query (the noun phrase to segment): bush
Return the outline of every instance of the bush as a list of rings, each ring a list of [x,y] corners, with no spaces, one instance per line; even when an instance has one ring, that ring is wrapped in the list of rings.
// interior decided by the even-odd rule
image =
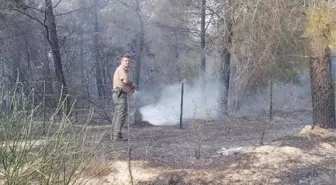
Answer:
[[[60,101],[55,113],[46,123],[46,128],[42,128],[42,122],[38,121],[41,116],[41,109],[37,104],[36,106],[29,102],[30,98],[17,94],[15,89],[11,95],[10,106],[6,105],[7,115],[0,118],[0,184],[10,185],[33,184],[45,184],[56,185],[60,184],[64,185],[73,184],[80,184],[85,181],[81,176],[81,174],[96,148],[90,147],[87,137],[88,129],[87,124],[81,128],[75,128],[67,115],[63,113],[63,119],[57,123],[54,118],[57,113],[60,113],[65,101]]]

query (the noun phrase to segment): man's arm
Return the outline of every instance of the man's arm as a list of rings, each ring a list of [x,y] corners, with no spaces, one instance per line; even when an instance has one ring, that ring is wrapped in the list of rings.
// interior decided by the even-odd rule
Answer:
[[[125,84],[127,86],[130,88],[130,92],[133,93],[135,92],[135,84],[132,82],[127,80],[129,79],[126,78],[122,80]]]

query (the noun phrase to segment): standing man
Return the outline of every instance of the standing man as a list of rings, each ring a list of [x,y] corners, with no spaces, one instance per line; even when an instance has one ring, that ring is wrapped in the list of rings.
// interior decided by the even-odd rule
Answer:
[[[113,84],[112,97],[114,105],[114,112],[112,126],[112,137],[113,141],[127,141],[128,139],[123,137],[121,131],[125,123],[127,117],[128,107],[128,93],[134,93],[135,87],[134,83],[133,82],[129,80],[128,75],[130,56],[126,55],[122,57],[121,62],[117,69],[115,71],[113,79]]]

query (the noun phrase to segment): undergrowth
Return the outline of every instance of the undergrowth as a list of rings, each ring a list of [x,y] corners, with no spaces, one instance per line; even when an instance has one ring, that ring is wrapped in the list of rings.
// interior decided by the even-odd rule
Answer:
[[[71,111],[67,114],[61,111],[64,106],[65,99],[59,101],[55,112],[46,122],[43,127],[41,120],[41,106],[34,103],[34,90],[28,95],[22,94],[18,88],[14,88],[11,92],[6,95],[1,97],[0,108],[3,114],[0,119],[0,184],[9,185],[43,184],[54,185],[84,184],[85,180],[81,175],[83,171],[93,155],[95,148],[90,145],[88,137],[88,129],[87,124],[80,128],[74,127],[73,123],[69,117]],[[57,122],[54,119],[57,114],[62,114],[62,120]]]

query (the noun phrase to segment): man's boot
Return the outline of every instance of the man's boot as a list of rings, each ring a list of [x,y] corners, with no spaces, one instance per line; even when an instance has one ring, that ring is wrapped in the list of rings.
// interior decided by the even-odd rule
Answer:
[[[116,137],[118,138],[114,138],[113,141],[128,141],[128,139],[126,138]]]
[[[114,137],[113,141],[128,141],[128,139],[121,136],[123,135],[120,134],[118,135],[115,137]]]

